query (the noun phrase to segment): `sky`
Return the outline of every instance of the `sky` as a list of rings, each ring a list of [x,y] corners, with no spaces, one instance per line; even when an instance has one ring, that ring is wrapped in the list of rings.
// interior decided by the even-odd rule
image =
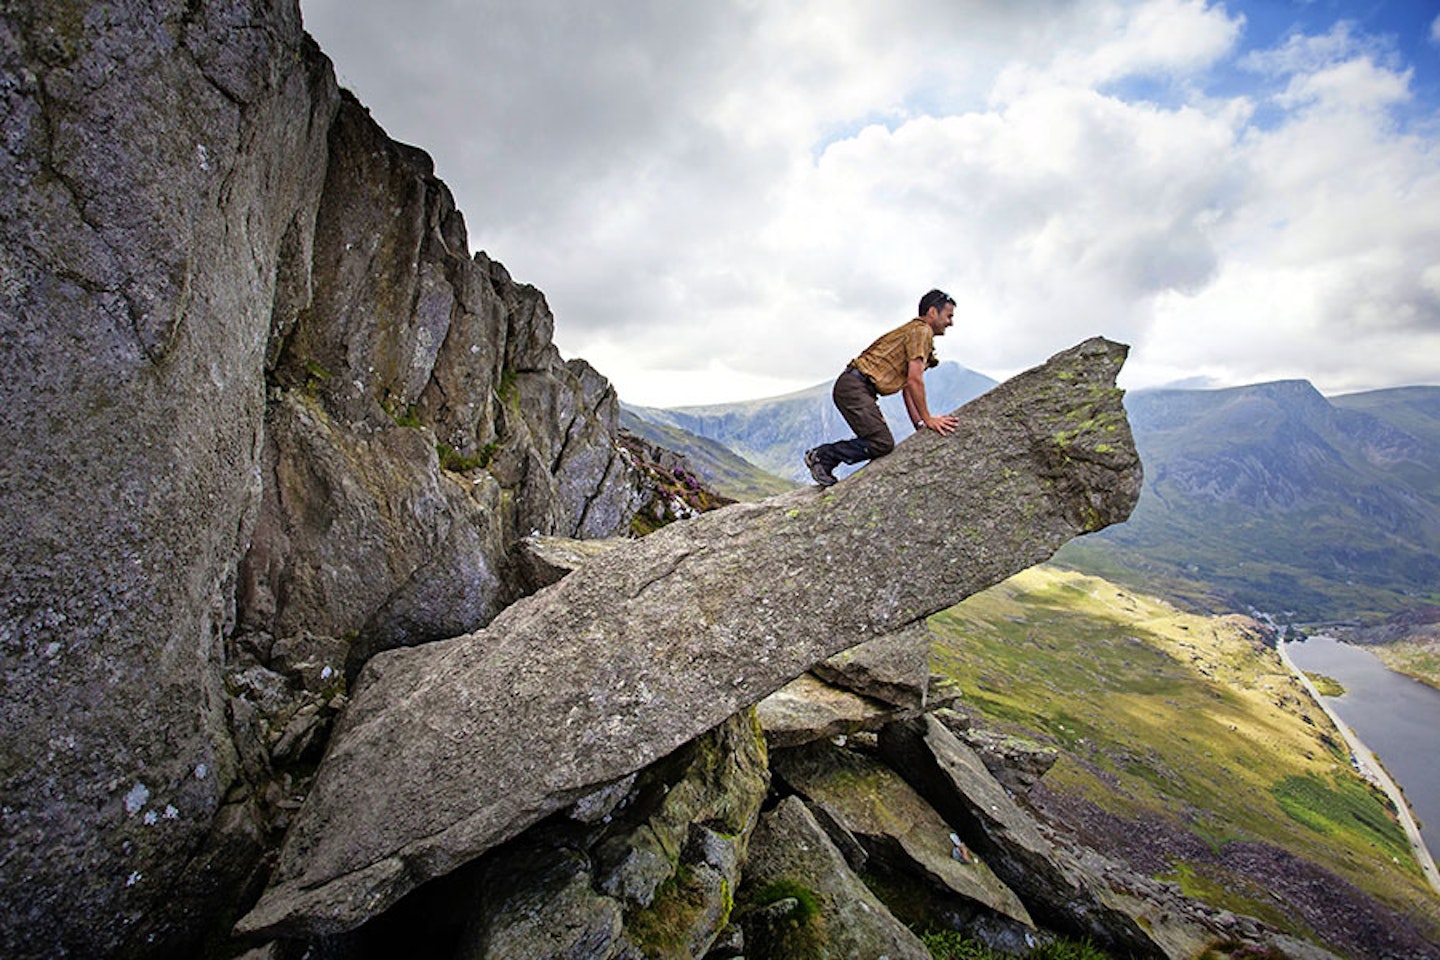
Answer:
[[[956,325],[937,343],[937,355],[1002,380],[1096,334],[1132,345],[1121,386],[1224,386],[1303,377],[1327,394],[1440,382],[1440,3],[1387,0],[604,0],[300,0],[305,23],[348,86],[392,138],[426,149],[466,218],[470,243],[546,294],[561,355],[589,360],[630,404],[671,407],[768,397],[832,380],[871,340],[913,316],[921,294],[936,286],[957,299]]]

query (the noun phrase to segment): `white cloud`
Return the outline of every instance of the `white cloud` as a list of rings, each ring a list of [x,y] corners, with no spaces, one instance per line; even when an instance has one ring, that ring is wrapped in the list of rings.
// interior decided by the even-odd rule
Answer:
[[[1409,96],[1409,74],[1400,74],[1378,67],[1367,59],[1357,59],[1340,63],[1312,73],[1297,74],[1283,93],[1276,98],[1278,105],[1291,109],[1314,105],[1335,109],[1364,109],[1383,108],[1406,100]]]
[[[1411,75],[1390,49],[1343,22],[1320,36],[1292,35],[1273,50],[1243,52],[1246,3],[1208,4],[1201,0],[901,1],[884,6],[836,0],[678,4],[638,0],[588,7],[552,0],[524,4],[420,2],[405,5],[307,0],[304,9],[340,72],[393,135],[429,148],[467,217],[472,241],[548,294],[562,351],[588,358],[635,403],[678,404],[780,392],[829,378],[873,336],[908,316],[922,291],[939,284],[960,300],[960,321],[941,344],[942,355],[999,377],[1097,332],[1135,343],[1127,376],[1143,382],[1203,372],[1233,384],[1280,372],[1346,388],[1438,379],[1404,342],[1433,346],[1440,258],[1440,146],[1432,132],[1402,130],[1392,113],[1411,97]],[[1205,94],[1218,74],[1230,81],[1225,97]]]

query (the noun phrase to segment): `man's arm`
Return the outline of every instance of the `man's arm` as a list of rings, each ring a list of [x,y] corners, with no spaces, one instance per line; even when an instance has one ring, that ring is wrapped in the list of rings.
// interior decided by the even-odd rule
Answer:
[[[925,360],[918,358],[909,360],[907,371],[907,380],[902,392],[905,405],[913,423],[919,428],[923,426],[931,428],[944,435],[953,432],[958,423],[957,418],[947,415],[932,416],[928,410],[924,382]]]

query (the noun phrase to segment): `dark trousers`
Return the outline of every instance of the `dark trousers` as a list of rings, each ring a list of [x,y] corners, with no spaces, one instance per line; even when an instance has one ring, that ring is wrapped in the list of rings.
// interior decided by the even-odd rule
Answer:
[[[878,394],[872,382],[853,367],[847,367],[835,382],[832,394],[834,403],[854,433],[855,438],[824,444],[816,448],[817,456],[830,469],[841,463],[854,464],[888,455],[894,448],[896,442],[878,406]]]

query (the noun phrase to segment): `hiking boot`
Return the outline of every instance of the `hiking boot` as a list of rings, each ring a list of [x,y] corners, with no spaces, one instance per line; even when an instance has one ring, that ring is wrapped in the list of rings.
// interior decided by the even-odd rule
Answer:
[[[832,486],[838,481],[832,472],[832,468],[824,463],[819,454],[819,447],[807,451],[804,456],[805,463],[810,472],[812,477],[819,486],[824,487]]]

